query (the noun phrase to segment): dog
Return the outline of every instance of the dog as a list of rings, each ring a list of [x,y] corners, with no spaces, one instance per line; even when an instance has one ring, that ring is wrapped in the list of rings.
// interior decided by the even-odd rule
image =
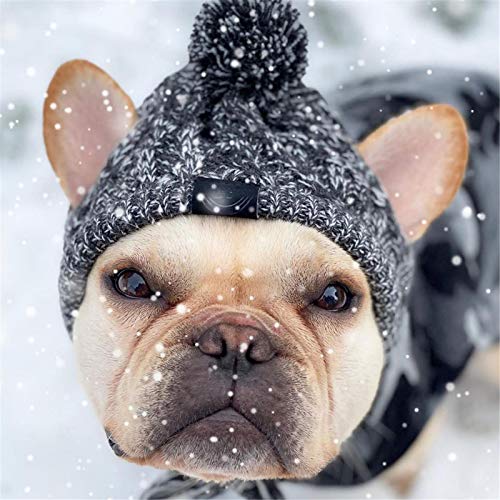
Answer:
[[[412,380],[422,352],[400,343],[388,349],[380,322],[381,311],[391,306],[378,303],[369,276],[352,252],[317,229],[293,220],[245,217],[188,209],[181,205],[176,217],[162,217],[125,232],[114,241],[104,241],[84,281],[84,293],[77,309],[64,310],[71,329],[81,381],[116,454],[127,461],[182,473],[193,478],[221,483],[237,480],[301,479],[335,477],[337,484],[353,484],[389,469],[415,443],[436,408],[436,396],[401,388],[400,373],[388,359],[406,360],[415,351],[404,380]],[[121,147],[132,153],[137,144],[134,134],[155,102],[148,99],[139,111],[118,84],[100,68],[82,59],[63,64],[55,73],[45,98],[43,131],[48,157],[74,212],[81,210],[91,218],[86,199],[95,195],[97,183],[111,182],[116,190],[127,188],[113,177],[112,165],[122,161],[115,152]],[[375,174],[391,206],[400,231],[409,245],[419,249],[432,222],[441,216],[456,197],[464,177],[468,160],[467,128],[459,112],[448,104],[424,104],[387,121],[365,136],[355,149]],[[363,431],[368,442],[376,435],[378,442],[366,448],[372,453],[373,469],[342,477],[337,468],[348,463],[347,445]],[[377,453],[384,430],[366,434],[366,424],[375,421],[409,430],[384,461]],[[270,2],[253,3],[254,11],[239,11],[238,26],[263,13],[268,4],[291,15],[288,3]],[[252,182],[227,186],[228,192],[257,201]],[[235,2],[222,1],[207,9],[210,21],[234,7]],[[387,421],[387,401],[409,394],[394,415]],[[127,224],[127,211],[119,206],[112,215],[117,224]],[[215,185],[213,176],[198,179],[208,191]],[[231,71],[243,71],[237,51]],[[185,110],[185,94],[179,93],[176,105]],[[168,141],[170,137],[157,133],[155,142]],[[62,289],[66,294],[73,284],[65,279]],[[151,120],[146,125],[150,131],[161,122]],[[192,205],[206,197],[193,193]],[[443,392],[448,378],[440,380],[439,391]],[[420,318],[405,316],[407,326]],[[162,100],[173,97],[162,88]],[[201,50],[194,41],[191,55]],[[344,182],[338,171],[334,183]],[[202,15],[204,27],[212,27]],[[79,223],[69,223],[71,232]],[[77,250],[85,255],[85,245]]]

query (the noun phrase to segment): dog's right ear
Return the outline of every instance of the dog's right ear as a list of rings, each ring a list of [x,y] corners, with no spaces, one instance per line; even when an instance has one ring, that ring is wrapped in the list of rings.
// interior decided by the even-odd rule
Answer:
[[[134,105],[130,98],[108,74],[94,64],[84,60],[72,60],[59,67],[50,83],[44,104],[43,115],[43,132],[48,158],[72,207],[78,206],[87,191],[96,181],[110,153],[136,122],[137,117]]]

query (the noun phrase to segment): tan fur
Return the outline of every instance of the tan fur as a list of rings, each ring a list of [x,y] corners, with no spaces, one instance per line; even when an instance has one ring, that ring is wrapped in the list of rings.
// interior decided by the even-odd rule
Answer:
[[[479,352],[474,355],[469,364],[468,369],[471,372],[480,380],[486,383],[493,384],[496,386],[500,386],[500,345],[497,344],[484,351]]]

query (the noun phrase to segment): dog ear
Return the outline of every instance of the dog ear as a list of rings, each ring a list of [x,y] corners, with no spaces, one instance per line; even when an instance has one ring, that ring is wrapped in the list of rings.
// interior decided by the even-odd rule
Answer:
[[[59,67],[52,79],[48,88],[43,111],[43,132],[48,158],[72,207],[77,206],[85,193],[96,181],[110,153],[135,123],[137,116],[133,102],[112,78],[100,68],[85,60],[72,60]]]
[[[433,220],[440,215],[451,202],[462,182],[466,167],[468,155],[468,143],[466,127],[461,115],[452,107],[447,105],[430,105],[420,107],[390,120],[372,133],[358,146],[360,152],[366,163],[373,169],[388,195],[401,228],[410,241],[414,241],[422,235]]]

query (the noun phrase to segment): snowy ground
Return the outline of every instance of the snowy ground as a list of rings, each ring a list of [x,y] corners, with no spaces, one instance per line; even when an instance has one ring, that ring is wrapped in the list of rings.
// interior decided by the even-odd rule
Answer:
[[[2,327],[0,343],[2,349],[1,450],[1,497],[11,498],[134,498],[158,472],[119,461],[111,452],[76,377],[73,354],[59,314],[56,284],[64,217],[67,208],[45,156],[40,123],[44,91],[57,65],[70,58],[87,58],[109,71],[138,104],[164,76],[186,63],[186,49],[192,20],[199,7],[199,1],[138,2],[65,2],[41,1],[5,2],[1,4],[0,42],[1,88],[0,111],[2,190]],[[310,35],[310,69],[306,81],[327,93],[341,80],[418,65],[429,68],[441,64],[498,73],[498,2],[455,1],[455,12],[471,9],[464,17],[471,27],[459,33],[444,26],[438,14],[449,4],[437,1],[318,2],[313,8],[299,1]],[[482,385],[469,376],[449,397],[449,420],[432,449],[428,463],[410,497],[415,498],[499,498],[498,390]],[[393,495],[380,480],[354,490],[313,489],[294,485],[285,488],[290,498],[386,498]]]

